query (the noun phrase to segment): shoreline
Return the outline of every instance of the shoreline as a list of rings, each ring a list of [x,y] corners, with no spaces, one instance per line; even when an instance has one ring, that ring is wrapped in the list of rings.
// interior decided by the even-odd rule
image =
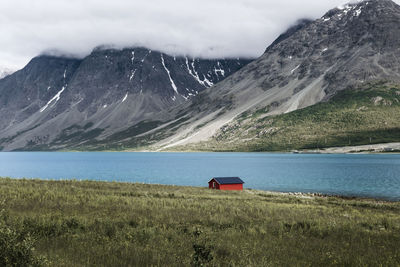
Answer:
[[[114,150],[100,150],[96,151],[76,150],[69,150],[65,149],[61,150],[52,150],[44,151],[46,150],[28,151],[0,151],[0,153],[15,152],[56,152],[79,153],[94,153],[98,152],[117,153],[259,153],[282,154],[338,154],[336,155],[345,154],[400,154],[400,142],[394,142],[390,143],[384,143],[363,145],[349,146],[338,147],[316,148],[298,150],[284,151],[212,151],[178,150],[155,150],[141,149]]]
[[[309,192],[296,192],[274,191],[266,190],[250,189],[251,188],[243,190],[254,191],[258,191],[259,193],[263,193],[274,194],[282,196],[296,197],[308,199],[320,198],[323,199],[332,198],[345,200],[366,201],[380,202],[391,203],[396,203],[400,202],[400,197],[398,200],[387,197],[379,197],[350,195],[346,195],[323,193],[317,192],[313,193]]]
[[[391,203],[396,203],[400,202],[400,196],[399,199],[387,197],[379,197],[356,195],[350,195],[342,194],[317,192],[283,191],[266,190],[249,188],[244,188],[243,191],[233,191],[236,192],[241,192],[249,194],[267,194],[286,197],[294,197],[306,199],[313,199],[317,198],[324,199],[333,198],[345,200],[366,201],[380,202]],[[200,189],[198,190],[210,189],[207,187],[198,186],[180,185],[163,184],[153,183],[137,182],[117,181],[96,180],[82,179],[54,179],[32,178],[25,178],[6,177],[0,176],[0,181],[9,179],[10,180],[33,181],[40,182],[51,182],[60,183],[64,182],[77,183],[98,183],[106,185],[114,184],[137,185],[172,188],[193,189]],[[216,190],[216,192],[227,192],[225,191],[220,191]]]
[[[319,149],[313,149],[298,151],[300,153],[309,153],[332,154],[356,154],[360,153],[367,154],[400,154],[400,143],[395,142],[393,143],[372,144],[368,145],[351,146],[339,147],[334,147]]]

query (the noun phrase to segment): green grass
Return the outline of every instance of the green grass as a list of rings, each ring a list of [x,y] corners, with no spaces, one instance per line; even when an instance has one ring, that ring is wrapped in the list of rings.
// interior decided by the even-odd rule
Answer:
[[[400,262],[400,203],[369,200],[308,196],[292,196],[253,190],[241,192],[222,192],[201,188],[119,183],[0,179],[0,233],[9,232],[23,240],[34,240],[35,257],[45,257],[50,266],[191,266],[301,266],[398,266]]]
[[[285,151],[359,145],[363,145],[394,142],[400,142],[400,85],[383,82],[370,83],[356,89],[342,91],[328,101],[286,114],[264,117],[269,108],[245,112],[230,124],[224,127],[209,141],[183,147],[174,148],[175,150],[216,151]]]

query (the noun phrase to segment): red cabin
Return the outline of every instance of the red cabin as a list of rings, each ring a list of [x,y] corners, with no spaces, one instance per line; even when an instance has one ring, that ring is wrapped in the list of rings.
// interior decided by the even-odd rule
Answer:
[[[239,190],[239,191],[243,190],[243,186],[244,182],[238,177],[215,177],[217,178],[212,178],[209,182],[208,181],[210,190],[211,189],[224,190]]]

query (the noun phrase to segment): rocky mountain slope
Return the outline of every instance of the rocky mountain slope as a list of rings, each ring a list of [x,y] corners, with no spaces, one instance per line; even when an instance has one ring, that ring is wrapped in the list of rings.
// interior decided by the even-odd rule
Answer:
[[[40,56],[35,58],[23,69],[0,80],[0,146],[6,150],[23,149],[28,146],[38,148],[43,145],[48,150],[48,144],[58,141],[53,149],[60,149],[70,145],[69,141],[83,142],[96,137],[106,136],[122,130],[165,110],[188,101],[202,91],[227,77],[251,61],[244,59],[218,59],[212,60],[173,56],[143,48],[136,48],[119,50],[97,48],[85,59],[75,59],[51,56]]]
[[[394,142],[400,142],[400,85],[383,82],[367,83],[353,90],[344,90],[339,92],[328,101],[284,114],[268,116],[263,116],[268,111],[264,108],[250,112],[244,112],[234,120],[217,131],[215,135],[207,141],[174,147],[173,150],[209,151],[285,151],[319,149],[350,146],[367,145],[363,147],[364,151],[375,151],[373,144],[380,144]],[[390,152],[400,145],[400,144],[387,146],[385,151]],[[351,150],[356,151],[357,147]]]
[[[169,137],[154,145],[152,149],[174,149],[174,147],[191,145],[200,142],[215,140],[223,127],[236,122],[242,114],[256,114],[261,118],[290,112],[308,107],[317,103],[329,101],[335,95],[344,90],[351,90],[368,83],[379,80],[390,81],[395,84],[400,83],[400,6],[389,0],[368,0],[333,9],[319,19],[312,22],[303,22],[278,38],[266,51],[262,56],[213,88],[204,92],[187,107],[182,109],[184,114],[190,114],[191,110],[196,109],[196,115],[189,115],[190,119]],[[241,139],[245,142],[250,142],[257,137],[258,133],[268,129],[269,125],[261,125],[254,135]],[[232,129],[232,135],[239,134],[240,129]],[[295,119],[292,123],[298,123]]]
[[[359,134],[352,135],[347,145],[356,139],[358,144],[400,141],[398,126],[393,120],[398,114],[396,93],[400,79],[400,7],[390,0],[366,0],[330,10],[320,18],[314,21],[303,20],[283,34],[267,48],[264,54],[227,78],[189,100],[184,101],[193,91],[185,93],[185,87],[178,84],[174,75],[171,81],[167,71],[162,75],[170,81],[170,92],[163,101],[150,101],[156,104],[153,112],[139,118],[121,120],[121,113],[123,118],[133,116],[141,109],[130,110],[126,113],[117,111],[127,92],[118,94],[120,102],[109,103],[105,101],[96,103],[97,112],[91,113],[92,109],[87,109],[85,114],[96,114],[90,117],[78,116],[80,111],[63,116],[53,117],[61,125],[51,124],[62,130],[52,139],[42,141],[41,136],[27,142],[27,138],[32,131],[22,130],[19,135],[24,137],[4,141],[6,149],[14,148],[31,149],[50,149],[117,150],[135,149],[148,150],[169,150],[190,149],[203,150],[208,147],[212,150],[258,150],[270,150],[298,148],[324,144],[329,145],[336,145],[346,140],[346,134],[357,133],[358,124],[346,124],[347,129],[344,139],[329,141],[331,136],[336,135],[334,126],[323,134],[315,130],[326,124],[315,124],[314,133],[318,132],[318,138],[292,146],[283,146],[278,142],[292,143],[291,138],[295,138],[298,128],[288,126],[298,124],[300,119],[309,118],[300,115],[303,109],[310,107],[306,112],[321,112],[313,106],[318,103],[332,103],[337,96],[357,97],[363,101],[372,101],[371,97],[390,101],[392,105],[377,105],[376,109],[366,106],[371,113],[363,113],[363,116],[372,116],[372,120],[364,119],[362,123],[371,123],[363,128],[362,138],[358,140]],[[182,57],[180,67],[200,84],[208,84],[205,79],[196,80],[196,72],[190,72],[190,64]],[[290,140],[277,138],[275,143],[269,139],[282,133],[271,129],[275,127],[289,129],[285,134]],[[286,123],[276,126],[270,123],[271,116],[281,116],[283,113],[289,116],[280,118]],[[64,128],[63,125],[71,125],[68,119],[75,116],[83,123]],[[346,94],[341,92],[362,92],[370,89],[372,96]],[[386,89],[370,88],[369,85],[380,84],[376,81],[385,81]],[[379,124],[381,118],[375,114],[392,114],[384,124]],[[169,63],[174,58],[164,59],[167,69],[174,73]],[[179,104],[163,110],[159,107],[166,103],[165,107],[174,102]],[[349,108],[344,105],[336,105],[335,102],[327,107]],[[350,121],[355,114],[351,112],[344,116]],[[302,130],[307,134],[308,125],[300,124]],[[124,127],[116,125],[120,120],[127,123]],[[129,103],[130,109],[141,105],[135,103]],[[79,103],[78,97],[68,103]],[[162,66],[164,66],[161,56],[157,56]],[[344,114],[339,108],[335,114]],[[100,79],[101,75],[93,76],[86,76]],[[114,112],[106,112],[111,106]],[[323,112],[329,112],[328,108],[322,108]],[[105,109],[102,114],[98,107]],[[241,127],[231,127],[239,123]],[[42,102],[41,109],[47,104]],[[387,106],[393,107],[389,112]],[[334,121],[330,116],[325,118]],[[94,96],[98,90],[93,90]],[[30,123],[34,128],[36,123]]]

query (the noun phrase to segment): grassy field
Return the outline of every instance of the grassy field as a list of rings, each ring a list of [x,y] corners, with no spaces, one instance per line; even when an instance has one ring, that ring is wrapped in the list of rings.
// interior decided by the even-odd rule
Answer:
[[[6,261],[24,260],[33,266],[203,266],[400,266],[400,204],[373,200],[347,199],[328,197],[286,195],[252,190],[241,192],[218,192],[203,188],[80,181],[17,180],[2,178],[0,182],[0,266]]]
[[[327,102],[323,102],[303,109],[280,115],[272,116],[266,116],[270,108],[246,112],[229,124],[225,126],[209,141],[197,144],[174,148],[172,149],[180,151],[284,151],[362,145],[396,142],[400,142],[400,85],[384,82],[376,82],[351,90],[347,90],[340,92]]]

